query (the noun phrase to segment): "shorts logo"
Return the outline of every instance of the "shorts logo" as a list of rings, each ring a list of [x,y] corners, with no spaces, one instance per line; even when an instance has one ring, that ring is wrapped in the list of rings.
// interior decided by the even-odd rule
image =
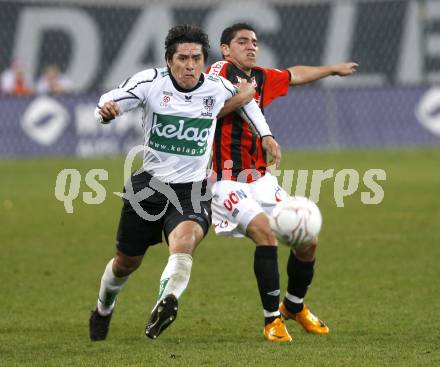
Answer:
[[[282,188],[278,186],[275,191],[275,200],[277,203],[282,201],[284,199],[281,196],[281,192]]]
[[[203,224],[204,220],[201,216],[193,214],[187,216],[189,217],[187,218],[200,222],[202,222]]]
[[[240,199],[247,198],[247,196],[243,190],[235,190],[237,191],[233,191],[229,194],[228,199],[225,200],[223,204],[225,208],[229,211],[232,211],[233,207],[233,205],[237,204],[240,200]],[[237,212],[233,213],[233,216],[236,216],[238,214],[238,210]]]
[[[154,150],[159,151],[182,155],[193,156],[200,156],[205,154],[207,147],[207,142],[212,124],[213,120],[209,119],[183,117],[170,115],[155,114],[153,116],[153,124],[150,135],[148,146]]]
[[[229,221],[226,220],[222,221],[218,223],[214,224],[215,229],[216,228],[218,227],[222,228],[226,228],[228,226],[228,222]]]

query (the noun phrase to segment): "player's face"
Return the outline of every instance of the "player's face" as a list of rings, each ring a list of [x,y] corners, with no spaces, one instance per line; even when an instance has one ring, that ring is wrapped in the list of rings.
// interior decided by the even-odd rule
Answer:
[[[168,60],[168,65],[175,80],[181,88],[188,89],[195,87],[198,82],[203,69],[204,69],[204,58],[201,45],[196,43],[183,43],[177,45],[177,48],[171,60]]]
[[[250,72],[253,67],[256,66],[256,58],[258,50],[257,38],[254,32],[249,30],[241,30],[236,33],[234,37],[231,41],[229,45],[222,45],[221,47],[223,56],[228,60],[232,62],[238,67],[245,72]]]

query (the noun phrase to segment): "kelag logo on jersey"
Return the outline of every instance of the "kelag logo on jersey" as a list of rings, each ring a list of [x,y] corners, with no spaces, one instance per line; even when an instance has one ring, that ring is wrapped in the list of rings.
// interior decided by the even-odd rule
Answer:
[[[153,114],[153,124],[148,145],[154,150],[181,155],[200,156],[206,152],[207,145],[207,141],[213,120],[209,119],[194,118],[157,114]]]

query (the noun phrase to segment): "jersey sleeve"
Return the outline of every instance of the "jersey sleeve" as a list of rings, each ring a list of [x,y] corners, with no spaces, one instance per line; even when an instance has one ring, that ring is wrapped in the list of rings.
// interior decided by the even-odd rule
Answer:
[[[269,126],[261,110],[254,99],[253,99],[239,109],[240,116],[250,124],[253,126],[260,136],[262,138],[266,136],[273,136]]]
[[[106,93],[101,96],[98,105],[98,110],[105,102],[112,101],[117,102],[120,108],[122,113],[132,110],[144,104],[148,96],[149,90],[152,81],[156,78],[158,73],[157,69],[149,69],[138,73],[129,78],[119,85],[119,87]]]
[[[226,78],[227,74],[227,68],[229,64],[227,61],[218,61],[211,65],[207,68],[206,73],[210,75],[221,76],[225,78]]]
[[[285,70],[274,69],[262,68],[266,75],[264,87],[264,97],[263,102],[265,107],[271,103],[275,99],[280,96],[284,96],[288,93],[288,89],[290,84],[291,77],[290,73],[287,69]]]
[[[225,100],[229,99],[233,96],[237,94],[237,88],[228,80],[223,77],[218,77],[218,78],[223,85],[224,89],[225,96]]]

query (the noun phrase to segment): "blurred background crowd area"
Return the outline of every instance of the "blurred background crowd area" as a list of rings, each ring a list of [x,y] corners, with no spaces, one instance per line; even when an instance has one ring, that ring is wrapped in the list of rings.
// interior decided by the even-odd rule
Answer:
[[[282,68],[297,65],[319,65],[353,61],[360,63],[359,71],[350,78],[331,77],[306,87],[292,88],[287,97],[278,100],[267,111],[267,115],[282,143],[288,149],[327,149],[402,146],[438,145],[440,141],[440,122],[436,115],[440,106],[440,92],[436,86],[440,78],[440,0],[339,0],[207,1],[75,0],[53,1],[0,1],[0,67],[1,73],[0,96],[0,122],[4,128],[0,138],[0,156],[70,154],[82,156],[125,152],[134,142],[142,139],[138,114],[128,115],[122,126],[99,129],[93,125],[92,111],[101,92],[115,87],[134,73],[150,67],[164,65],[164,39],[170,27],[180,23],[198,24],[210,35],[211,51],[207,65],[220,59],[219,42],[221,31],[231,24],[242,21],[248,22],[256,28],[260,42],[259,66]]]

